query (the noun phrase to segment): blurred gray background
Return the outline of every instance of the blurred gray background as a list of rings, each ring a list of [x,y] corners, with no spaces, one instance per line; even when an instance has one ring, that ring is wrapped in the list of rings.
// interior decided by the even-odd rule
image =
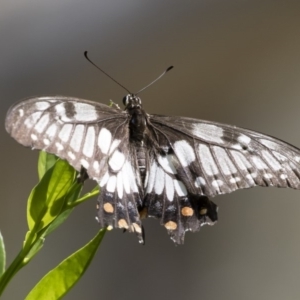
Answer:
[[[0,229],[4,237],[9,263],[18,254],[26,232],[26,200],[31,189],[37,182],[36,168],[38,153],[22,147],[9,137],[4,128],[5,113],[11,104],[27,96],[63,94],[107,103],[111,99],[120,104],[125,92],[84,60],[83,53],[87,49],[91,58],[105,70],[129,89],[135,91],[146,85],[170,65],[176,66],[167,76],[142,94],[145,109],[150,113],[185,116],[213,120],[253,129],[278,137],[300,147],[300,1],[254,1],[215,0],[187,1],[162,1],[94,0],[74,1],[2,0],[0,6],[0,104],[1,172]],[[107,233],[93,262],[82,279],[64,299],[144,300],[155,299],[299,299],[300,291],[300,191],[256,188],[218,197],[213,200],[219,205],[219,221],[214,227],[206,227],[196,234],[187,233],[185,246],[175,247],[158,221],[153,219],[145,221],[146,245],[140,247],[134,234],[123,234],[120,229]],[[91,200],[76,209],[68,221],[47,239],[44,247],[37,257],[14,278],[3,295],[3,299],[23,299],[40,278],[63,259],[90,240],[99,229],[95,219],[95,200]]]

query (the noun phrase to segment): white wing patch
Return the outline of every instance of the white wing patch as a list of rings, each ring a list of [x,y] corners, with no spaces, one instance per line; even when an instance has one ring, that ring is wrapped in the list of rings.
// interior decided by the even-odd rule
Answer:
[[[46,138],[44,138],[43,141],[46,146],[48,146],[50,144],[50,140]]]
[[[113,153],[114,151],[119,145],[121,141],[122,140],[116,139],[111,143],[111,145],[109,150],[109,154]]]
[[[181,197],[185,197],[188,193],[186,188],[182,181],[174,178],[170,175],[168,173],[169,168],[164,168],[157,164],[154,159],[150,167],[148,181],[146,187],[146,194],[154,193],[156,195],[161,195],[165,191],[168,200],[173,201],[175,196]]]
[[[219,171],[216,164],[214,159],[210,150],[207,146],[203,144],[199,144],[199,155],[203,168],[207,175],[211,176],[215,175],[219,173]]]
[[[72,124],[65,124],[60,131],[58,135],[58,137],[62,140],[60,141],[67,142],[69,140],[70,136],[73,126]]]
[[[222,140],[223,134],[223,130],[222,128],[215,125],[208,124],[204,123],[199,123],[201,124],[193,124],[193,128],[192,132],[195,136],[208,142],[212,142],[222,144],[224,143],[223,138]]]
[[[62,102],[64,103],[60,103],[56,105],[55,106],[55,110],[56,112],[55,119],[59,121],[60,122],[66,123],[68,122],[72,122],[72,119],[67,116],[66,112],[66,106],[65,108],[66,103]]]
[[[287,179],[288,176],[286,174],[282,174],[281,173],[280,178],[284,180]]]
[[[85,142],[83,148],[83,154],[90,158],[93,156],[95,145],[95,129],[93,126],[89,126],[87,131],[86,134]]]
[[[50,103],[45,101],[43,102],[44,101],[39,101],[38,103],[37,101],[35,105],[37,110],[45,110],[50,107]]]
[[[273,170],[278,171],[282,169],[282,168],[278,161],[271,155],[269,151],[265,150],[264,151],[263,149],[262,154],[265,159],[271,166]]]
[[[173,155],[169,155],[163,156],[159,155],[158,157],[158,161],[161,166],[162,166],[165,171],[171,174],[176,174],[177,172],[173,162],[174,158],[174,156]]]
[[[167,174],[165,174],[165,180],[166,194],[169,201],[173,201],[174,195],[174,190],[175,190],[174,186],[174,182],[172,178]]]
[[[243,134],[240,134],[237,139],[238,141],[239,142],[243,145],[247,145],[251,142],[251,138]]]
[[[235,151],[230,151],[230,152],[234,158],[235,161],[240,170],[244,170],[243,171],[251,168],[252,166],[243,154],[239,152]]]
[[[122,177],[125,193],[128,194],[130,193],[130,182],[127,174],[126,173],[126,168],[122,167],[124,168],[121,170]]]
[[[117,179],[115,175],[114,175],[110,177],[109,177],[106,188],[108,192],[114,193],[116,188],[116,181]]]
[[[253,156],[252,159],[253,162],[257,168],[257,169],[262,170],[269,168],[267,166],[262,160],[259,156]]]
[[[175,189],[177,194],[178,194],[179,197],[183,197],[188,195],[187,190],[185,186],[182,181],[180,181],[175,179],[173,180]]]
[[[100,165],[98,161],[94,161],[93,163],[93,167],[96,172],[98,173],[100,170]]]
[[[68,157],[69,155],[70,159],[75,160],[76,157],[74,153],[70,151],[68,151]]]
[[[215,153],[222,170],[225,175],[229,175],[237,173],[237,170],[228,156],[225,150],[226,149],[224,149],[220,147],[213,147],[213,149]]]
[[[179,140],[181,141],[176,141],[174,144],[174,150],[182,166],[185,167],[189,166],[194,160],[195,162],[195,154],[193,149],[191,145],[185,140]]]
[[[22,117],[24,116],[24,110],[23,109],[19,109],[18,112],[19,112],[19,116]]]
[[[123,176],[127,176],[128,178],[130,188],[132,191],[133,192],[138,193],[138,191],[137,180],[132,167],[129,161],[126,161],[123,167]]]
[[[115,193],[115,191],[121,200],[125,192],[128,195],[134,193],[138,193],[138,188],[132,166],[131,165],[129,161],[124,161],[121,168],[120,168],[118,173],[114,174],[109,171],[107,171],[104,175],[98,182],[101,188],[105,187],[106,185],[106,190],[111,193]]]
[[[204,186],[206,185],[205,179],[202,177],[200,176],[196,178],[195,183],[194,183],[197,188],[201,188],[199,187]]]
[[[102,187],[105,186],[109,178],[109,175],[108,170],[103,177],[99,180],[99,184],[101,188]]]
[[[123,197],[123,192],[125,188],[124,184],[123,183],[123,173],[121,172],[119,172],[117,176],[117,190],[118,196],[121,200]]]
[[[46,134],[50,137],[48,138],[53,138],[55,136],[57,129],[57,125],[53,123],[53,124],[49,126],[46,132]]]
[[[57,149],[58,152],[62,151],[64,148],[64,147],[61,143],[57,142],[56,141],[55,145]]]
[[[88,169],[90,164],[89,163],[87,160],[83,159],[81,159],[80,162],[82,166],[86,169]]]
[[[121,169],[125,162],[125,155],[119,151],[117,150],[116,150],[109,159],[109,161],[108,162],[113,171],[119,171]]]
[[[265,139],[259,139],[260,143],[261,143],[265,146],[273,150],[278,150],[279,146],[278,144],[272,141]]]
[[[35,112],[31,114],[24,122],[25,126],[29,129],[32,128],[33,125],[36,124],[37,120],[39,120],[42,114],[42,112]]]
[[[75,111],[75,115],[74,116],[75,120],[82,122],[89,122],[94,121],[98,119],[98,116],[94,106],[86,103],[81,103],[79,102],[74,104]]]
[[[155,182],[154,190],[157,195],[161,195],[163,191],[165,182],[164,177],[165,177],[165,173],[161,167],[157,167]]]
[[[148,181],[147,186],[147,193],[149,193],[153,190],[156,179],[156,177],[157,167],[158,167],[155,161],[154,160],[150,168],[149,173]]]
[[[31,139],[35,141],[39,139],[38,138],[36,134],[31,134]]]
[[[110,147],[112,136],[110,132],[110,131],[105,128],[102,128],[100,131],[98,138],[98,145],[103,154],[108,154]]]
[[[82,124],[76,126],[70,142],[70,146],[72,147],[74,151],[78,152],[80,150],[82,142],[84,135],[84,125],[80,125]]]
[[[213,182],[212,180],[212,184],[215,188],[219,188],[224,184],[223,181],[219,180],[214,180]]]

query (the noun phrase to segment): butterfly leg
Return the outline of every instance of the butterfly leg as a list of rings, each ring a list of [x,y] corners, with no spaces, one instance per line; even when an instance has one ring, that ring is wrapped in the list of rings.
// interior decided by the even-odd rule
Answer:
[[[112,101],[111,99],[110,102],[109,106],[113,108],[117,108],[117,109],[121,110],[120,106]]]
[[[78,175],[77,176],[77,182],[80,183],[85,183],[83,182],[89,178],[89,177],[87,173],[87,170],[83,167],[81,167],[81,169]]]

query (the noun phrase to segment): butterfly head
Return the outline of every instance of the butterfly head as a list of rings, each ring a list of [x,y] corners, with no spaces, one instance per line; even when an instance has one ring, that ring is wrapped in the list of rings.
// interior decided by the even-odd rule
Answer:
[[[140,98],[137,96],[133,94],[127,94],[123,99],[123,103],[125,107],[125,109],[141,108],[142,107],[142,103]]]

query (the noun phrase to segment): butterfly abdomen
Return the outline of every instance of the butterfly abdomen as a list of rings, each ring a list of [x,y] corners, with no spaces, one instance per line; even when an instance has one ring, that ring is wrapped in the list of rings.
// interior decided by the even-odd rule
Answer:
[[[147,156],[146,149],[143,145],[142,145],[136,145],[136,153],[137,163],[139,170],[141,178],[143,185],[144,186],[146,175]]]

